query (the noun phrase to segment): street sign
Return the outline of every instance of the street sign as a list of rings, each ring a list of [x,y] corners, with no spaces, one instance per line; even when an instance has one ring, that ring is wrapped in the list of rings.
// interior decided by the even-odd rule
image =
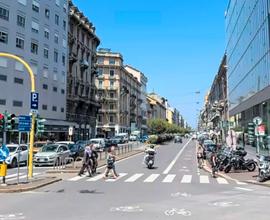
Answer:
[[[20,115],[19,118],[18,130],[21,132],[30,132],[31,128],[31,117],[27,115]]]
[[[69,136],[72,136],[74,132],[74,129],[71,125],[69,128]]]
[[[31,109],[36,110],[38,110],[38,105],[39,97],[38,93],[34,92],[31,92]]]
[[[253,120],[254,124],[258,126],[258,125],[262,124],[262,118],[260,117],[255,117]]]
[[[265,125],[262,124],[258,126],[257,129],[258,135],[263,136],[265,135]]]

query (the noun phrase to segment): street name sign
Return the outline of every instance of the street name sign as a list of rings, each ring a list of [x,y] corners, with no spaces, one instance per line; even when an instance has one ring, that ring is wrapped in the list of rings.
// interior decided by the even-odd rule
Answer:
[[[19,121],[18,128],[19,132],[30,132],[31,128],[31,117],[27,115],[20,115],[19,117]]]

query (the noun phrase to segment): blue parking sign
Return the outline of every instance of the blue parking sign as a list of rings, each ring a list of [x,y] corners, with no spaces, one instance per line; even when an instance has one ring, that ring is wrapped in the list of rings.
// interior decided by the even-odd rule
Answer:
[[[39,98],[39,94],[35,92],[31,92],[31,109],[36,110],[38,110],[38,104]]]

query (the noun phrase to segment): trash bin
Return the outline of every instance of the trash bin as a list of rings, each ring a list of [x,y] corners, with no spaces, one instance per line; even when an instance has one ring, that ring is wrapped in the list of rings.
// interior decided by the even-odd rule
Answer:
[[[0,164],[0,177],[6,176],[7,174],[7,164],[3,163],[4,164]]]

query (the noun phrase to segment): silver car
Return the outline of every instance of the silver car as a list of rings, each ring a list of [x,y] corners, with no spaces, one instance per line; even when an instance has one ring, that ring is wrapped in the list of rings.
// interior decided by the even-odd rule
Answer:
[[[65,158],[69,157],[70,151],[67,145],[63,144],[50,144],[43,146],[41,150],[34,156],[34,165],[36,166],[47,165],[51,165],[60,164],[61,161],[65,161]]]

